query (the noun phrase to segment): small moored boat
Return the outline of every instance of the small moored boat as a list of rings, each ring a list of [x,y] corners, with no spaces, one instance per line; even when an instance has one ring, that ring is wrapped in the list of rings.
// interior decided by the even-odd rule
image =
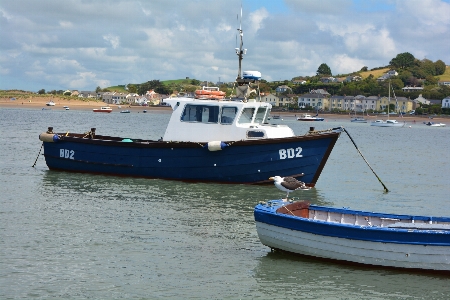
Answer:
[[[291,202],[280,200],[272,200],[265,203],[260,203],[254,209],[254,216],[258,235],[261,242],[270,248],[323,259],[379,266],[433,270],[450,271],[450,217],[440,217],[390,214],[352,210],[345,208],[336,208],[312,205],[305,201]]]
[[[124,110],[122,111],[120,112],[122,113],[130,113],[130,110]]]
[[[447,125],[443,123],[426,122],[425,122],[424,121],[425,125],[433,127],[444,127]]]
[[[309,114],[304,114],[300,117],[297,117],[297,120],[300,121],[323,121],[324,119],[325,118],[321,118],[316,115],[317,116],[312,116]]]
[[[52,100],[48,102],[47,101],[46,106],[55,106],[55,104]]]
[[[391,120],[390,119],[386,120],[376,120],[370,124],[372,125],[370,126],[387,127],[404,127],[406,123],[405,122],[401,123],[395,120]]]
[[[99,109],[93,109],[93,112],[97,112],[110,113],[112,112],[112,109],[108,106],[104,106],[106,107],[102,107]]]
[[[365,118],[361,117],[358,117],[351,119],[351,122],[356,123],[367,123],[367,120]]]

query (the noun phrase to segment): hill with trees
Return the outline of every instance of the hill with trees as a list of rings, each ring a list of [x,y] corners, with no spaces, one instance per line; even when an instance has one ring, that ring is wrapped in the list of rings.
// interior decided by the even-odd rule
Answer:
[[[332,95],[349,95],[353,96],[360,95],[369,96],[374,95],[387,96],[388,90],[388,82],[390,81],[394,89],[397,96],[403,96],[413,99],[417,98],[421,93],[424,98],[431,99],[442,99],[450,95],[450,87],[437,84],[439,80],[450,80],[450,69],[441,59],[434,62],[428,59],[417,60],[412,54],[406,52],[399,54],[395,57],[391,59],[388,65],[375,68],[369,70],[367,66],[363,66],[360,70],[352,73],[334,75],[335,78],[340,78],[339,82],[323,83],[321,77],[332,77],[332,70],[326,63],[322,63],[318,68],[315,76],[299,76],[289,80],[270,82],[261,79],[260,86],[260,91],[268,93],[274,93],[276,88],[280,85],[285,85],[289,86],[294,94],[303,94],[315,89],[325,89]],[[141,94],[145,94],[146,91],[151,90],[161,94],[171,94],[174,92],[192,92],[200,88],[201,81],[194,79],[185,78],[187,79],[170,80],[166,81],[152,80],[142,83],[130,83],[126,85],[126,90],[130,92]],[[378,81],[377,79],[390,70],[396,70],[399,75],[390,77],[389,81]],[[403,92],[402,88],[406,86],[422,86],[423,90],[419,92]],[[232,92],[233,84],[224,84],[218,88],[230,95]],[[349,76],[359,76],[362,80],[346,82],[341,80]],[[125,86],[104,88],[103,91],[119,91],[118,87],[125,87]],[[301,79],[307,82],[304,84],[293,84],[294,79]],[[216,85],[213,83],[207,83],[210,85]]]

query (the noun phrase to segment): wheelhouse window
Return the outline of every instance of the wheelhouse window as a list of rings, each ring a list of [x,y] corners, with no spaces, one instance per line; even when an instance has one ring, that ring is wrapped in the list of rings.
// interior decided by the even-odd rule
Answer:
[[[243,123],[251,123],[252,121],[253,116],[255,112],[255,108],[244,108],[240,117],[238,123],[242,124]]]
[[[256,123],[264,124],[262,123],[268,123],[267,118],[269,114],[267,113],[268,109],[267,107],[259,107],[256,114],[254,123],[255,122]]]
[[[222,109],[221,113],[220,122],[222,124],[232,124],[236,116],[237,112],[237,107],[231,107],[223,106]]]
[[[219,106],[207,105],[199,105],[187,104],[182,114],[181,121],[189,122],[212,123],[218,123],[219,113]]]

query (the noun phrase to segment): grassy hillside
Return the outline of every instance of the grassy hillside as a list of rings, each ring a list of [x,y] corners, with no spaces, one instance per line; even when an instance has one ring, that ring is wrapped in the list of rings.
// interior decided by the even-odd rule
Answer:
[[[107,88],[109,91],[113,92],[124,93],[128,93],[127,89],[126,91],[124,87],[125,86],[120,85],[122,86],[112,86]]]
[[[166,85],[177,84],[189,84],[191,81],[191,79],[177,79],[175,80],[169,80],[161,81],[162,83]]]
[[[446,70],[444,74],[439,76],[438,76],[440,81],[450,81],[450,66],[446,66]]]
[[[377,78],[381,76],[390,70],[389,68],[382,68],[384,69],[380,69],[371,71],[362,72],[360,73],[362,78],[364,79],[368,77],[371,73],[374,77],[375,78]]]

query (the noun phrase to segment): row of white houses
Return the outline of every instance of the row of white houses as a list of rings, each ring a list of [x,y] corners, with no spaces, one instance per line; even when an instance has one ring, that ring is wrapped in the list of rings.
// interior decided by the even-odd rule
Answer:
[[[157,105],[161,104],[161,99],[168,97],[168,95],[162,95],[157,93],[150,89],[145,95],[141,95],[134,93],[129,93],[107,92],[102,93],[102,99],[104,103],[119,105],[119,104],[134,105]]]
[[[303,108],[310,107],[314,109],[319,109],[327,111],[339,110],[342,111],[353,111],[360,112],[369,110],[378,111],[385,110],[389,104],[395,105],[395,111],[400,112],[407,112],[412,110],[419,106],[419,103],[423,104],[427,104],[439,102],[440,100],[431,100],[426,99],[420,95],[415,99],[411,99],[404,97],[391,97],[391,99],[385,96],[369,96],[367,97],[362,95],[354,96],[340,96],[334,95],[332,96],[324,90],[314,90],[309,93],[298,96],[278,96],[273,94],[269,94],[261,96],[261,101],[270,103],[276,107],[285,107],[291,104],[297,104],[299,108]],[[450,108],[450,97],[447,97],[442,100],[442,108]]]

